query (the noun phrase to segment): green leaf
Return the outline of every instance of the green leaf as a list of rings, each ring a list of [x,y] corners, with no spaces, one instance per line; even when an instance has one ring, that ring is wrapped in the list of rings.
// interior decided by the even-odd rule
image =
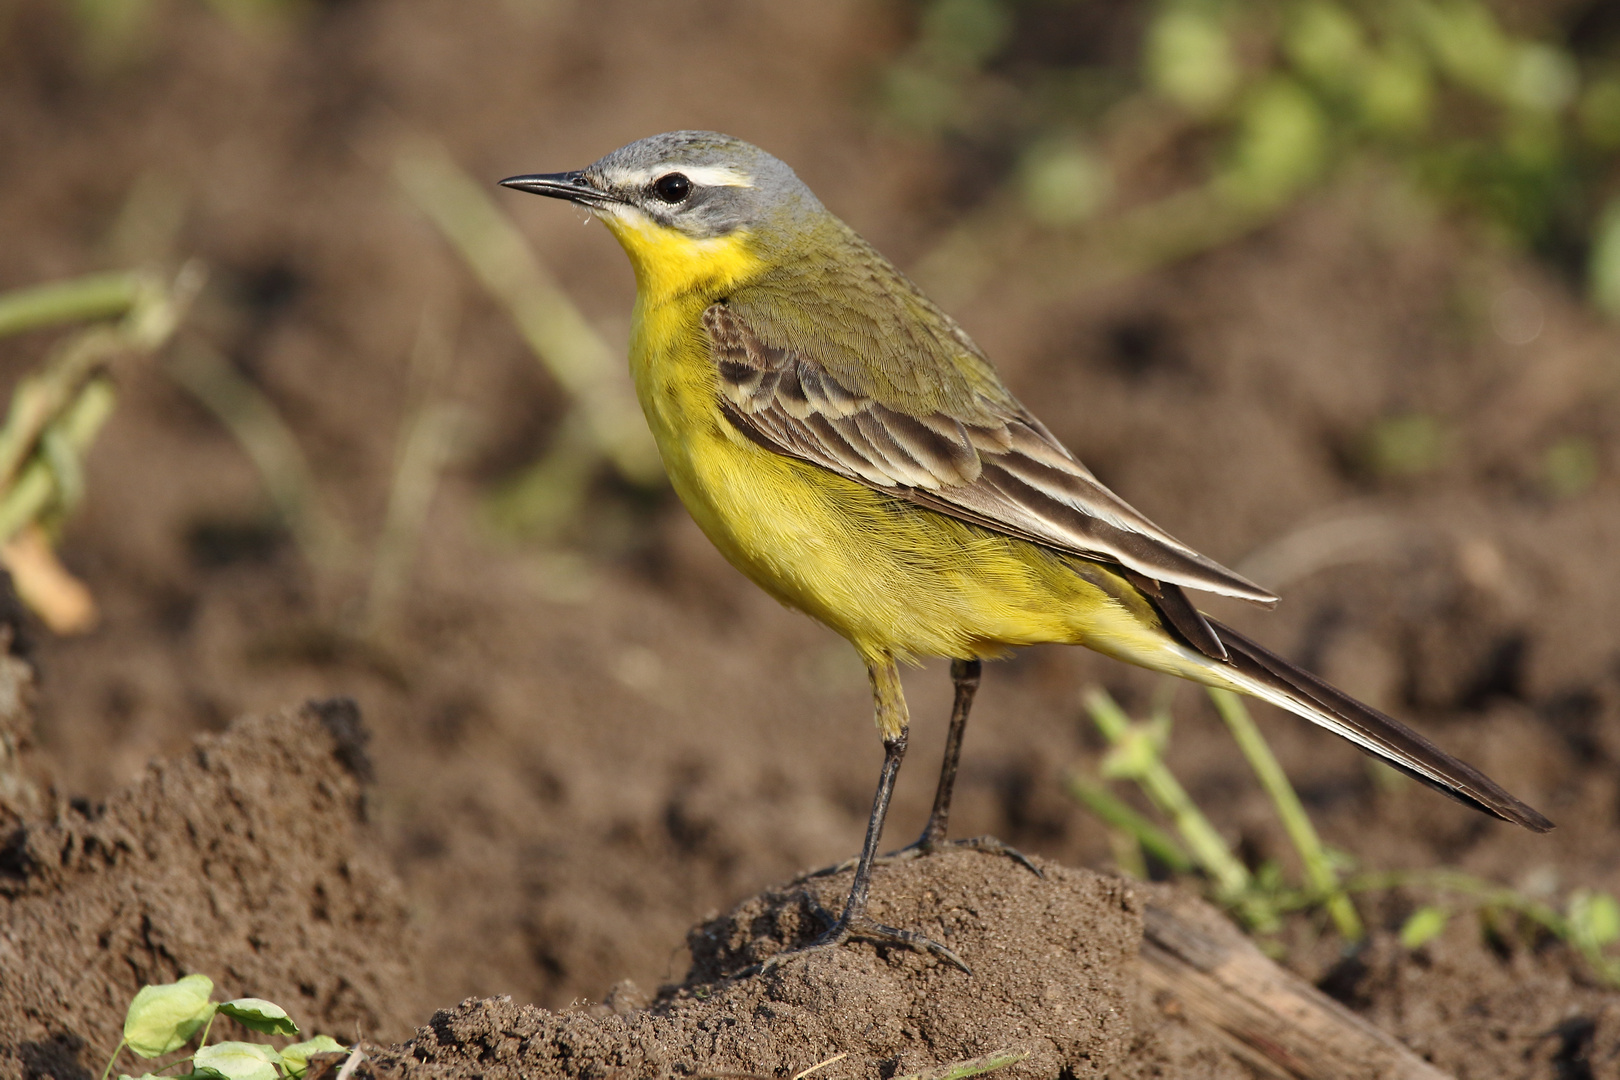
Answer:
[[[1620,197],[1613,197],[1606,204],[1592,235],[1588,269],[1590,297],[1594,304],[1610,316],[1620,318]]]
[[[1620,146],[1620,74],[1610,74],[1593,78],[1588,84],[1577,107],[1581,132],[1587,140],[1599,149],[1612,150]]]
[[[1514,50],[1511,77],[1505,89],[1510,101],[1524,108],[1540,113],[1557,113],[1573,101],[1579,87],[1579,76],[1572,58],[1553,46],[1538,42],[1522,42]]]
[[[1010,37],[1013,29],[1012,17],[1002,4],[992,0],[936,0],[923,11],[921,21],[922,37],[926,47],[947,65],[957,68],[978,67],[998,52]]]
[[[1049,139],[1036,142],[1025,151],[1020,161],[1018,176],[1025,204],[1032,216],[1041,223],[1059,226],[1076,224],[1093,216],[1106,198],[1109,182],[1106,162],[1087,147],[1072,139]]]
[[[1133,724],[1123,734],[1117,743],[1103,757],[1099,765],[1100,772],[1105,778],[1118,779],[1140,779],[1160,760],[1160,748],[1148,725]]]
[[[1021,1061],[1028,1056],[1028,1051],[1003,1050],[980,1058],[958,1061],[930,1070],[901,1077],[896,1080],[964,1080],[998,1070]]]
[[[1360,449],[1362,458],[1368,470],[1380,477],[1412,477],[1431,471],[1443,463],[1449,449],[1449,433],[1437,418],[1422,413],[1405,413],[1384,417],[1373,424],[1364,435]]]
[[[1595,948],[1600,948],[1620,939],[1620,905],[1612,895],[1583,889],[1575,891],[1570,900],[1568,915],[1573,935],[1580,944]]]
[[[1255,889],[1262,893],[1274,893],[1280,891],[1285,884],[1282,868],[1275,860],[1267,860],[1263,861],[1254,874],[1253,881]]]
[[[296,1035],[300,1030],[280,1006],[266,1000],[257,998],[240,998],[218,1005],[218,1012],[236,1019],[245,1026],[261,1033],[275,1035]]]
[[[1241,74],[1226,30],[1210,12],[1185,6],[1173,6],[1163,9],[1149,29],[1146,45],[1146,61],[1150,80],[1159,91],[1193,113],[1207,115],[1216,112],[1230,100],[1239,85]]]
[[[1417,949],[1439,935],[1445,928],[1449,921],[1450,915],[1445,909],[1435,906],[1427,905],[1417,909],[1406,921],[1400,930],[1400,941],[1406,949]]]
[[[1365,65],[1361,75],[1359,103],[1362,118],[1375,130],[1393,134],[1415,134],[1428,126],[1433,110],[1433,88],[1429,70],[1420,54],[1411,49],[1394,48],[1385,54],[1374,57]]]
[[[1346,90],[1366,64],[1366,41],[1360,24],[1340,6],[1327,0],[1309,0],[1294,10],[1282,42],[1290,60],[1301,71],[1333,89]]]
[[[1229,159],[1218,178],[1223,194],[1234,203],[1259,210],[1276,207],[1316,178],[1325,166],[1330,149],[1329,122],[1313,96],[1292,79],[1276,75],[1246,95]]]
[[[210,1017],[215,1007],[209,1000],[214,984],[206,975],[192,974],[170,984],[144,986],[135,996],[126,1015],[123,1033],[127,1045],[142,1057],[153,1058],[170,1052],[185,1044]]]
[[[348,1049],[328,1035],[318,1035],[308,1040],[285,1047],[280,1051],[283,1067],[291,1077],[301,1077],[307,1069],[308,1059],[313,1054],[326,1052],[341,1051]]]
[[[1600,455],[1592,440],[1583,436],[1569,436],[1553,444],[1542,454],[1541,471],[1542,486],[1548,493],[1557,497],[1572,497],[1582,494],[1597,481],[1601,468]]]
[[[1504,33],[1491,10],[1478,0],[1453,0],[1445,4],[1413,5],[1412,13],[1440,67],[1456,81],[1485,96],[1500,99],[1510,87],[1515,59],[1513,41]]]
[[[280,1080],[276,1066],[281,1062],[280,1055],[269,1045],[240,1042],[223,1042],[200,1048],[194,1056],[193,1063],[196,1072],[232,1080]]]

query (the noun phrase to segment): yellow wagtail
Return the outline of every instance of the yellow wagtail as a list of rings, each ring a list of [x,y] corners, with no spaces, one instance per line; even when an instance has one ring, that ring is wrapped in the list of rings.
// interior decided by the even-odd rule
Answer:
[[[922,656],[950,657],[956,694],[933,814],[910,856],[943,847],[952,785],[981,661],[1036,642],[1075,643],[1147,668],[1258,697],[1326,728],[1417,779],[1481,811],[1543,832],[1553,824],[1479,772],[1400,723],[1328,685],[1195,609],[1186,588],[1271,604],[1277,597],[1173,538],[1105,487],[1010,393],[972,339],[888,261],[823,206],[787,165],[748,143],[714,132],[684,131],[643,138],[578,171],[511,177],[502,185],[582,205],[606,225],[632,260],[637,286],[630,359],[636,390],[675,489],[703,531],[737,568],[777,599],[818,619],[851,641],[867,666],[886,757],[845,911],[817,945],[860,937],[902,942],[961,964],[950,950],[917,934],[879,925],[865,913],[869,879],[909,726],[896,663]],[[971,845],[1017,855],[986,837]]]

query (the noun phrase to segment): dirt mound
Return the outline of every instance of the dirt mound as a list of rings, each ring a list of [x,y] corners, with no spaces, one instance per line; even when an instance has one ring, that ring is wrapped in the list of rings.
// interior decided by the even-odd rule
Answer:
[[[786,1077],[845,1053],[834,1075],[877,1079],[1006,1051],[1028,1055],[1001,1076],[1104,1076],[1129,1047],[1141,909],[1123,880],[1044,863],[1044,881],[1009,861],[962,851],[882,869],[875,875],[873,913],[882,922],[917,928],[951,945],[974,970],[969,974],[908,950],[859,944],[788,958],[765,974],[756,973],[759,960],[811,941],[824,927],[815,910],[838,910],[849,885],[848,873],[814,879],[760,895],[693,930],[688,941],[695,961],[686,981],[639,1010],[633,986],[617,987],[610,1006],[559,1014],[501,999],[473,1000],[438,1014],[411,1041],[374,1060],[380,1075],[443,1077],[477,1072],[486,1077],[751,1074]]]
[[[65,1079],[89,1076],[118,1038],[124,1007],[139,985],[203,971],[227,994],[272,997],[311,1028],[366,1042],[362,1077],[793,1076],[828,1061],[827,1080],[928,1075],[969,1059],[1016,1056],[1003,1077],[1234,1078],[1249,1075],[1254,1039],[1227,1019],[1143,945],[1144,914],[1154,949],[1178,951],[1215,979],[1215,996],[1281,997],[1313,1009],[1344,1010],[1267,960],[1213,908],[1164,888],[1041,861],[1043,879],[1007,860],[961,851],[876,870],[872,915],[949,943],[974,970],[971,975],[913,951],[863,942],[786,958],[766,972],[761,962],[814,940],[849,888],[848,871],[774,887],[689,931],[690,967],[684,981],[649,996],[624,980],[599,1004],[579,1003],[559,1013],[505,998],[472,999],[438,1013],[409,1040],[385,1049],[430,1000],[415,976],[426,963],[397,878],[379,859],[384,839],[366,824],[366,737],[352,702],[339,698],[236,723],[98,806],[60,803],[52,821],[22,820],[0,851],[0,1075]],[[1462,921],[1414,955],[1383,934],[1331,972],[1326,987],[1458,1077],[1589,1076],[1614,1063],[1620,1016],[1611,994],[1590,986],[1567,950],[1483,949]],[[31,669],[17,657],[0,657],[8,744],[22,747]],[[0,778],[31,777],[35,798],[51,799],[49,780],[13,753]],[[1322,1031],[1273,1001],[1267,1009],[1312,1039]],[[1423,1066],[1385,1035],[1379,1058]],[[1229,978],[1247,963],[1268,969],[1247,983]],[[1350,1042],[1342,1061],[1374,1060]]]
[[[60,807],[54,819],[15,827],[0,852],[0,1074],[71,1078],[98,1067],[119,1040],[125,1009],[141,984],[168,982],[189,971],[209,974],[227,996],[250,995],[274,999],[306,1026],[340,1035],[392,1035],[409,1029],[417,984],[407,958],[411,935],[403,892],[364,836],[363,735],[353,703],[339,698],[236,723],[225,735],[201,737],[188,755],[152,766],[145,778],[96,807],[80,802]]]

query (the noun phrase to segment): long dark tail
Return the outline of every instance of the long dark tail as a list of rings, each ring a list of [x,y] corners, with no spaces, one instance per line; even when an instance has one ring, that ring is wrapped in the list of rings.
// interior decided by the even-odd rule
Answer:
[[[1538,833],[1553,829],[1552,821],[1513,796],[1475,768],[1442,751],[1418,733],[1393,718],[1354,699],[1219,622],[1208,620],[1224,645],[1233,672],[1249,693],[1276,704],[1336,733],[1430,787],[1480,811],[1523,826]]]

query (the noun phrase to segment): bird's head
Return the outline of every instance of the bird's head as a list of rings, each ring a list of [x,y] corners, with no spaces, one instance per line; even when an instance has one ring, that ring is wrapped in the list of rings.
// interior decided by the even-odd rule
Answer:
[[[517,176],[500,181],[503,186],[577,203],[603,221],[625,247],[643,285],[654,285],[658,292],[686,287],[693,278],[736,277],[745,262],[758,260],[759,240],[787,235],[824,210],[811,192],[786,164],[755,146],[727,135],[703,131],[680,131],[653,136],[626,145],[579,171]]]

